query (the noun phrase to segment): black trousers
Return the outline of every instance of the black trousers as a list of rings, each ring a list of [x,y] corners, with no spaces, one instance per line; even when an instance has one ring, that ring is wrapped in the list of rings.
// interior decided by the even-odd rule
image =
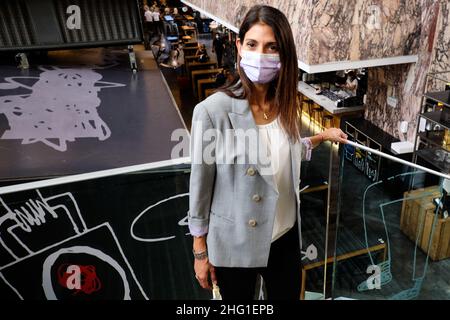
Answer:
[[[255,287],[258,273],[262,276],[264,280],[267,295],[266,299],[271,300],[299,300],[300,296],[301,276],[301,254],[299,244],[298,228],[296,223],[293,228],[280,238],[272,243],[267,267],[261,268],[238,268],[216,267],[216,272],[217,282],[223,300],[232,300],[236,299],[243,300],[253,300],[255,296]]]
[[[222,65],[222,61],[223,51],[215,49],[215,51],[217,59],[218,67],[221,67]]]

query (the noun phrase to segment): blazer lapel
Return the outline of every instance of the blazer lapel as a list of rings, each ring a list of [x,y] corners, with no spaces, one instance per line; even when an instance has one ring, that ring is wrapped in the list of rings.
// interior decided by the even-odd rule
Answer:
[[[250,107],[246,99],[232,99],[232,112],[228,113],[229,118],[234,130],[241,129],[245,132],[243,133],[249,132],[250,136],[253,134],[252,131],[256,132],[257,141],[259,141],[259,131],[254,120]],[[272,188],[278,192],[275,186],[273,175],[261,174],[261,176]],[[252,163],[257,169],[260,173],[265,171],[261,166],[258,160],[257,163]],[[249,152],[248,148],[245,148],[245,153],[246,159],[251,159],[251,154],[249,157]],[[253,149],[258,152],[258,148]]]

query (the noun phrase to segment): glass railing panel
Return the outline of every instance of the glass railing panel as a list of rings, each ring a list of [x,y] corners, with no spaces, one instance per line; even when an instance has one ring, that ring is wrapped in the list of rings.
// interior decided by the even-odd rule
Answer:
[[[402,163],[351,145],[345,145],[341,154],[338,219],[333,269],[332,292],[333,299],[388,299],[392,300],[427,299],[450,299],[450,228],[449,207],[450,177],[439,173],[422,170],[411,164]],[[369,157],[382,157],[381,165],[390,167],[381,171],[386,174],[372,177],[366,173],[371,171]]]
[[[337,153],[337,148],[330,143],[326,142],[313,149],[310,161],[302,161],[301,168],[300,199],[301,203],[300,208],[302,231],[302,246],[301,269],[302,274],[301,281],[301,299],[310,300],[319,300],[324,298],[324,279],[326,280],[325,274],[331,273],[326,271],[326,267],[331,268],[332,264],[325,265],[326,251],[328,251],[328,257],[332,257],[332,250],[326,246],[329,239],[327,237],[327,227],[329,223],[327,220],[327,214],[329,201],[328,196],[330,184],[330,158],[332,153]],[[315,120],[302,116],[302,137],[312,136],[323,130]]]

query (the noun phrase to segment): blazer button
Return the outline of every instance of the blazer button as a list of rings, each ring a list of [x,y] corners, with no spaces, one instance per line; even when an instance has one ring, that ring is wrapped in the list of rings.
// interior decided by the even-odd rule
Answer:
[[[258,202],[262,199],[261,198],[258,194],[254,194],[256,195],[253,195],[252,199],[254,200],[252,201]]]
[[[248,224],[250,225],[248,226],[255,227],[257,223],[256,220],[252,219],[250,220],[249,220]]]
[[[254,168],[253,167],[249,167],[247,171],[247,174],[250,176],[254,176],[256,172]]]

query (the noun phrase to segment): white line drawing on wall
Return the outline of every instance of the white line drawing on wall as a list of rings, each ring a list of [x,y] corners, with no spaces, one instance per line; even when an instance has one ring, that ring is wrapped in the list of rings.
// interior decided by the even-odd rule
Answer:
[[[79,253],[92,255],[101,260],[107,263],[117,271],[121,278],[123,282],[124,288],[124,295],[123,300],[131,300],[129,283],[128,283],[124,269],[111,257],[103,252],[97,249],[87,246],[75,246],[68,248],[62,248],[48,256],[44,262],[42,272],[42,284],[46,298],[49,300],[58,300],[54,291],[51,275],[51,271],[52,267],[58,258],[63,254],[75,254]]]
[[[0,113],[6,116],[10,129],[5,131],[0,139],[17,139],[22,140],[22,144],[41,142],[55,150],[63,152],[67,150],[67,142],[72,142],[79,138],[98,138],[101,142],[112,136],[109,127],[100,117],[97,110],[101,103],[98,93],[101,89],[122,87],[126,84],[101,81],[102,75],[91,68],[63,68],[53,67],[48,69],[40,67],[43,72],[37,77],[5,77],[5,83],[0,83],[0,89],[26,89],[32,92],[28,94],[13,95],[0,97]],[[18,82],[17,79],[38,80],[31,86]]]
[[[17,295],[17,296],[20,300],[24,300],[24,298],[22,296],[13,285],[10,284],[8,280],[4,277],[2,273],[0,271],[0,279],[2,279],[5,284],[11,289],[13,293]],[[1,271],[1,267],[0,269]]]
[[[119,242],[114,232],[109,223],[104,223],[92,228],[88,229],[81,233],[45,248],[29,255],[23,258],[20,258],[15,261],[4,266],[0,267],[0,277],[11,289],[15,293],[19,299],[23,300],[23,298],[19,291],[13,286],[3,274],[4,270],[20,262],[42,253],[49,251],[53,248],[63,244],[71,240],[79,238],[88,233],[104,227],[107,228],[113,238],[118,250],[126,265],[132,277],[140,292],[147,301],[149,299],[138,280],[130,264],[127,259]],[[80,246],[70,247],[79,253],[84,253],[91,254],[107,262],[117,270],[123,279],[123,273],[121,273],[124,269],[120,267],[116,261],[99,250],[88,247]],[[54,293],[53,289],[50,289],[51,283],[49,284],[43,280],[42,285],[47,297],[53,297]],[[51,258],[46,260],[47,264],[44,263],[43,269],[43,279],[48,277],[44,273],[47,274],[46,270],[50,265],[54,258],[56,259],[55,255],[50,255]],[[126,292],[128,292],[129,285],[128,281],[124,281],[124,287]],[[82,251],[81,248],[87,249],[87,251]],[[123,296],[128,298],[129,294]],[[60,254],[64,252],[56,251]],[[68,247],[64,250],[68,251]]]
[[[72,228],[75,234],[80,234],[87,229],[86,225],[74,196],[69,192],[47,197],[43,197],[39,190],[36,190],[39,198],[37,200],[31,199],[27,200],[19,209],[11,209],[0,196],[0,209],[2,208],[7,212],[0,216],[0,231],[3,224],[10,222],[13,224],[6,228],[6,232],[0,232],[0,245],[10,254],[13,259],[19,259],[19,254],[14,253],[13,249],[9,247],[4,238],[7,234],[11,235],[19,246],[21,247],[29,254],[34,253],[14,231],[20,229],[25,232],[30,233],[36,228],[41,227],[49,221],[58,219],[60,217],[56,210],[61,209],[69,219]],[[60,235],[63,237],[71,236],[72,234]],[[70,212],[70,206],[73,207],[74,212]],[[65,200],[66,204],[62,204]]]
[[[379,181],[368,186],[365,190],[363,200],[363,220],[365,243],[370,261],[372,266],[375,266],[379,271],[378,285],[381,287],[391,282],[393,278],[391,267],[392,262],[391,251],[391,246],[387,223],[385,217],[384,208],[395,203],[410,200],[424,198],[433,194],[432,192],[424,192],[417,196],[403,198],[391,201],[378,205],[384,227],[387,243],[387,260],[377,264],[374,261],[369,248],[368,235],[366,216],[366,204],[367,194],[369,190],[377,185],[384,183],[383,181]],[[439,219],[435,218],[433,223],[423,272],[421,276],[416,276],[417,254],[420,231],[422,228],[423,221],[422,220],[417,232],[413,257],[413,271],[412,275],[413,287],[401,291],[389,297],[390,300],[408,300],[416,298],[419,294],[422,287],[423,281],[428,269],[429,257],[432,236],[435,229],[435,223]],[[369,279],[360,283],[357,287],[359,292],[370,290],[372,280],[370,276]],[[385,180],[392,180],[401,177],[412,176],[414,177],[420,174],[426,173],[419,171],[400,174],[388,178]],[[436,208],[435,216],[437,216],[438,212],[438,208]]]
[[[5,269],[24,260],[44,252],[65,242],[82,236],[103,226],[107,226],[113,237],[118,249],[144,298],[148,300],[148,298],[137,279],[134,272],[126,258],[116,236],[108,222],[93,228],[88,229],[75,198],[70,192],[63,193],[47,197],[44,197],[38,189],[35,189],[38,196],[37,200],[33,199],[25,200],[20,208],[12,209],[7,205],[5,200],[0,197],[0,209],[4,209],[5,213],[0,216],[0,231],[3,224],[7,225],[6,232],[0,232],[0,244],[10,256],[13,261],[0,266],[0,278],[16,294],[19,299],[23,299],[19,292],[1,272]],[[63,214],[70,223],[69,229],[74,231],[72,232],[58,235],[61,239],[54,241],[51,245],[35,250],[30,249],[26,244],[19,236],[15,234],[15,230],[20,230],[27,233],[32,233],[34,229],[45,227],[45,225],[62,217]],[[94,255],[99,252],[98,258],[107,262],[116,269],[123,279],[123,268],[117,268],[118,264],[94,248],[84,248],[89,250],[83,253]],[[17,253],[3,239],[6,235],[10,235],[14,242],[15,246],[19,246],[26,251],[25,255],[21,256]],[[52,296],[51,291],[44,287],[47,291],[45,296]],[[128,281],[124,288],[129,288]],[[123,297],[129,299],[129,294]],[[80,247],[76,249],[80,252]]]
[[[133,239],[143,242],[157,242],[170,240],[175,238],[175,236],[171,236],[156,238],[145,238],[137,236],[134,231],[135,226],[139,219],[148,212],[151,212],[151,209],[156,207],[164,203],[172,200],[175,199],[189,196],[189,193],[182,193],[184,194],[180,194],[166,198],[156,203],[151,205],[141,212],[133,221],[130,228],[130,233]],[[187,224],[187,216],[182,218],[178,223],[179,226],[186,226]]]

